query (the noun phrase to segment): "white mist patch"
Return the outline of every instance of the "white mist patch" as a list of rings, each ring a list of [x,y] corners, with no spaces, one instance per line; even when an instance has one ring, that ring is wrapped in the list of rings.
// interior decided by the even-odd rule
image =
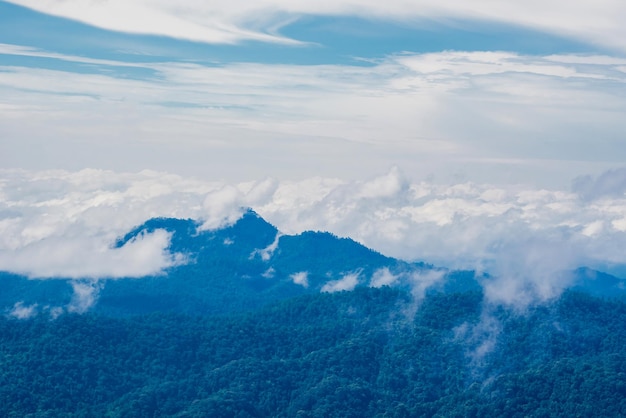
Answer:
[[[102,283],[96,280],[92,280],[90,281],[72,281],[71,283],[73,290],[73,294],[71,302],[67,305],[67,311],[80,314],[84,313],[96,303],[99,291],[102,287]]]
[[[411,286],[411,292],[414,299],[420,300],[424,298],[426,290],[440,281],[444,278],[446,272],[442,270],[433,270],[414,271],[408,275],[408,281]]]
[[[484,280],[483,284],[485,297],[487,303],[504,305],[522,311],[534,303],[543,303],[558,297],[573,282],[573,275],[572,270],[577,267],[576,252],[568,242],[528,239],[509,244],[499,249],[499,255],[494,262],[490,270],[493,278]]]
[[[411,294],[415,300],[420,300],[424,298],[426,290],[443,280],[447,271],[438,269],[417,269],[409,271],[405,271],[395,274],[390,271],[388,267],[383,267],[373,272],[369,285],[370,287],[379,288],[383,286],[390,286],[398,284],[404,284],[409,286],[411,290]]]
[[[384,267],[375,271],[372,276],[370,282],[370,287],[379,288],[385,286],[390,286],[396,283],[400,279],[400,275],[396,275],[392,274],[388,267]]]
[[[327,282],[321,289],[321,292],[326,293],[333,293],[343,291],[351,291],[358,285],[360,273],[359,272],[355,272],[344,275],[341,279]]]
[[[402,274],[401,280],[410,287],[411,299],[410,303],[404,308],[404,313],[407,318],[413,319],[421,303],[425,297],[427,289],[440,282],[444,277],[446,272],[443,270],[418,270]]]
[[[294,283],[302,286],[306,288],[310,287],[309,286],[308,277],[308,272],[299,272],[297,273],[291,274],[290,277],[293,282]]]
[[[59,307],[58,306],[54,307],[48,307],[48,315],[49,313],[51,319],[56,319],[64,313],[65,311],[63,307]]]
[[[256,256],[259,255],[263,261],[269,261],[274,253],[278,247],[280,238],[282,235],[279,231],[275,237],[274,241],[265,248],[259,249],[254,250],[250,256],[250,259],[252,259]]]
[[[232,186],[225,186],[220,189],[209,193],[205,198],[203,204],[207,218],[198,230],[210,230],[222,228],[233,224],[242,217],[244,213],[243,204],[243,194],[236,188]]]
[[[164,230],[157,230],[152,233],[142,233],[119,248],[115,248],[102,237],[50,237],[36,241],[14,251],[0,250],[0,269],[25,275],[31,278],[108,278],[141,277],[160,273],[163,269],[183,263],[185,258],[179,254],[170,254],[167,249],[169,245],[171,234]]]
[[[472,366],[479,367],[483,365],[486,356],[495,350],[498,342],[498,337],[502,330],[502,325],[491,313],[483,309],[479,322],[475,324],[470,324],[466,322],[458,326],[453,329],[455,342],[456,341],[466,346],[466,354],[469,359]]]
[[[38,304],[29,305],[25,305],[23,301],[19,302],[15,303],[11,310],[8,312],[8,316],[11,317],[22,320],[29,319],[37,315],[37,310]]]
[[[261,275],[263,278],[270,279],[274,277],[276,272],[274,268],[270,267],[264,272]]]

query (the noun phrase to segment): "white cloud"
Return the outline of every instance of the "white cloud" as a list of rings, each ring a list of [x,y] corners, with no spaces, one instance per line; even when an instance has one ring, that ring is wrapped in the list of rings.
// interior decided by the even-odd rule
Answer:
[[[64,313],[64,308],[62,307],[57,307],[47,307],[47,310],[49,315],[52,320],[56,319]]]
[[[239,183],[207,182],[155,172],[123,173],[89,170],[75,172],[57,171],[34,172],[5,170],[0,172],[0,269],[41,277],[116,277],[154,274],[180,260],[168,252],[169,235],[163,231],[145,235],[119,249],[110,248],[115,239],[151,217],[166,216],[197,219],[217,225],[225,219],[237,219],[243,206],[250,206],[285,234],[295,234],[307,230],[323,230],[352,238],[387,255],[409,260],[424,261],[451,268],[466,268],[489,272],[495,278],[483,283],[490,302],[523,308],[529,304],[554,298],[571,283],[568,270],[584,265],[594,266],[626,265],[626,258],[622,250],[626,245],[626,198],[614,194],[591,200],[571,191],[472,183],[442,184],[431,181],[411,181],[395,168],[378,177],[353,181],[315,177],[299,181],[269,180]],[[414,274],[382,270],[363,280],[375,287],[396,282],[411,284],[416,300],[421,299],[426,288],[438,282],[443,272],[421,272]],[[356,273],[328,284],[325,290],[348,289],[361,280]],[[305,286],[308,282],[306,271],[291,276],[295,283]],[[368,191],[372,185],[381,185],[380,194]]]
[[[250,256],[251,259],[258,255],[260,256],[263,261],[269,261],[274,253],[278,247],[280,238],[282,235],[279,231],[275,237],[274,241],[266,247],[262,249],[258,249],[254,250]]]
[[[308,288],[309,284],[308,279],[308,272],[300,272],[292,274],[291,273],[290,277],[294,283],[303,286],[303,287]]]
[[[408,276],[408,280],[412,288],[411,293],[415,301],[420,301],[424,298],[426,290],[443,279],[446,273],[444,270],[440,270],[432,269],[434,270],[417,271],[411,272]]]
[[[594,221],[590,223],[585,226],[581,233],[586,236],[591,237],[594,235],[601,233],[603,228],[604,228],[604,222],[600,220],[596,221]]]
[[[368,198],[372,199],[379,198],[390,198],[398,195],[408,187],[408,185],[401,172],[397,167],[393,167],[387,175],[381,176],[360,184],[356,197],[361,198]]]
[[[332,293],[342,291],[351,291],[358,285],[360,273],[358,272],[353,272],[345,275],[340,279],[327,282],[321,289],[321,292]]]
[[[21,248],[10,251],[4,250],[0,251],[0,265],[2,269],[22,274],[34,278],[58,277],[67,278],[81,278],[85,277],[98,278],[140,277],[159,273],[164,269],[183,262],[182,255],[168,253],[170,234],[163,230],[158,230],[150,234],[143,234],[119,248],[112,248],[110,242],[103,241],[100,237],[57,237],[40,239]]]
[[[363,197],[374,194],[399,192],[408,180],[433,174],[449,180],[455,175],[475,181],[524,182],[560,187],[578,173],[605,169],[626,158],[626,148],[617,146],[626,126],[622,113],[626,110],[626,79],[614,57],[590,56],[528,56],[505,52],[455,52],[388,56],[371,66],[331,65],[284,65],[241,63],[207,66],[189,63],[136,63],[155,74],[141,80],[116,77],[116,71],[107,63],[101,63],[102,75],[5,66],[0,73],[1,163],[6,167],[34,168],[59,167],[73,170],[88,167],[134,172],[138,167],[232,181],[266,178],[249,197],[260,200],[274,191],[277,179],[305,179],[321,174],[325,177],[360,178],[396,165],[406,174],[406,180],[391,175],[380,184],[361,185]],[[239,197],[222,190],[222,198],[234,204]],[[50,52],[28,49],[25,53],[49,58]],[[25,47],[12,46],[8,49],[18,54]],[[79,58],[54,54],[69,61]],[[171,107],[172,101],[189,106]]]
[[[161,173],[147,172],[131,175],[92,170],[71,173],[58,171],[31,173],[20,171],[3,171],[0,191],[0,269],[37,277],[135,277],[158,273],[168,267],[184,261],[181,256],[168,253],[170,234],[160,229],[150,234],[143,234],[118,249],[112,246],[116,239],[151,217],[167,214],[176,217],[201,219],[206,212],[202,204],[204,195],[213,188],[212,184],[199,182]]]
[[[598,199],[604,197],[626,197],[626,168],[619,168],[606,171],[595,178],[589,175],[577,177],[573,182],[573,190],[583,198],[590,200]]]
[[[568,285],[560,272],[576,264],[625,264],[626,200],[625,168],[604,171],[626,160],[623,134],[626,130],[626,46],[625,5],[615,0],[598,3],[545,1],[539,6],[532,2],[458,1],[424,2],[349,0],[313,2],[275,0],[173,3],[162,1],[14,0],[18,4],[112,30],[162,35],[205,42],[229,43],[241,41],[293,42],[280,35],[280,28],[303,15],[356,16],[421,24],[422,18],[462,25],[490,22],[532,28],[615,50],[615,54],[529,56],[507,51],[448,51],[424,54],[403,53],[373,60],[367,65],[281,65],[246,63],[214,64],[158,62],[132,63],[69,55],[17,45],[0,44],[0,54],[43,58],[81,66],[81,73],[0,65],[0,166],[36,170],[0,172],[0,268],[37,277],[122,277],[156,273],[181,260],[166,251],[169,236],[161,230],[114,250],[109,245],[134,226],[155,215],[200,219],[207,230],[235,222],[248,205],[289,234],[312,228],[348,236],[392,256],[497,272],[498,280],[486,285],[490,299],[508,304],[515,293],[523,300],[548,300]],[[120,68],[149,71],[152,76],[137,80],[118,76]],[[582,172],[602,173],[577,178],[569,191],[564,183]],[[556,261],[537,258],[535,248],[544,248]],[[221,180],[211,182],[172,175],[168,172]],[[372,285],[392,279],[382,274]],[[144,167],[160,170],[129,174]],[[546,273],[536,274],[534,265],[540,265]],[[46,168],[62,168],[70,171],[41,171]],[[363,180],[393,167],[387,174]],[[521,259],[508,257],[519,250]]]
[[[400,273],[399,278],[402,282],[410,287],[411,301],[404,307],[403,312],[406,317],[411,321],[414,317],[426,294],[427,289],[440,282],[445,278],[446,270],[430,269],[422,270],[417,268],[416,270]]]
[[[621,1],[615,0],[605,0],[601,4],[580,0],[564,4],[557,0],[538,2],[498,2],[479,0],[469,3],[459,0],[445,0],[434,3],[424,0],[410,1],[394,0],[383,3],[371,0],[316,1],[261,0],[256,2],[215,0],[210,2],[191,0],[174,3],[165,1],[129,0],[112,0],[105,2],[94,2],[86,0],[63,1],[57,0],[10,0],[16,3],[47,13],[81,21],[93,25],[116,31],[153,34],[206,42],[226,43],[249,39],[270,42],[289,42],[284,38],[276,34],[277,30],[302,15],[356,16],[397,21],[417,25],[428,19],[443,23],[452,22],[457,25],[461,22],[494,23],[527,27],[541,31],[617,49],[626,50],[624,29],[622,23],[626,17],[626,9]]]
[[[390,286],[398,284],[404,284],[409,286],[411,290],[411,294],[413,298],[413,303],[409,310],[414,314],[417,306],[425,296],[426,290],[442,280],[446,274],[446,270],[434,269],[416,269],[407,271],[403,271],[395,274],[391,272],[387,266],[374,271],[370,280],[369,286],[377,288],[384,286]]]
[[[400,276],[392,274],[390,270],[386,267],[384,267],[375,271],[372,276],[370,280],[370,287],[379,288],[385,286],[390,286],[394,284],[399,280]]]
[[[13,308],[9,311],[8,315],[15,318],[20,319],[28,319],[33,317],[37,315],[37,304],[31,305],[24,305],[24,302],[21,301],[14,304]]]
[[[296,43],[282,37],[238,27],[224,11],[229,9],[217,9],[202,7],[198,2],[189,2],[184,6],[179,5],[172,7],[166,2],[120,1],[94,2],[86,0],[75,0],[71,2],[59,2],[55,1],[39,2],[31,2],[27,0],[17,0],[12,3],[20,4],[43,12],[76,20],[95,26],[122,32],[159,35],[195,41],[214,43],[232,43],[242,40],[253,40],[271,42]]]
[[[466,345],[466,354],[469,358],[473,367],[480,367],[484,364],[486,356],[495,350],[498,342],[498,337],[502,330],[502,325],[498,319],[487,309],[483,309],[478,323],[474,324],[470,324],[466,322],[454,328],[454,335],[456,340]]]
[[[96,302],[99,291],[101,288],[102,284],[96,280],[86,281],[79,281],[75,280],[71,282],[74,293],[70,302],[67,307],[67,311],[80,314],[85,313]]]
[[[573,248],[573,243],[566,239],[551,239],[546,237],[526,239],[519,237],[510,241],[497,251],[497,256],[493,261],[490,271],[494,278],[485,280],[483,284],[486,301],[496,304],[502,304],[522,311],[532,304],[545,302],[560,296],[563,290],[569,286],[574,279],[572,270],[579,266],[580,261],[579,256],[580,252]]]
[[[270,267],[262,274],[262,277],[267,278],[265,279],[270,279],[274,277],[276,272],[274,268]]]
[[[243,195],[238,189],[232,186],[226,186],[216,191],[209,193],[204,200],[204,206],[205,210],[208,215],[207,220],[201,226],[201,230],[217,229],[235,223],[243,214]]]

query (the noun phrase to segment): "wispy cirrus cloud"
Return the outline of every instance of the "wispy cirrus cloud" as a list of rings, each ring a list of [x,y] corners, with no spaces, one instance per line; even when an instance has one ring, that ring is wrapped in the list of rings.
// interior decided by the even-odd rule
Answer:
[[[389,20],[417,26],[428,20],[446,24],[473,23],[514,25],[572,38],[605,47],[626,51],[626,34],[622,23],[626,15],[626,8],[620,1],[604,0],[601,5],[580,0],[564,4],[556,0],[545,1],[540,4],[534,2],[512,3],[496,3],[485,0],[475,1],[470,4],[459,0],[448,0],[435,3],[423,0],[410,2],[394,0],[383,3],[367,0],[346,0],[330,2],[317,2],[274,0],[266,0],[253,2],[216,0],[205,2],[191,0],[174,4],[164,1],[148,1],[144,0],[95,2],[86,0],[58,1],[11,0],[11,2],[46,13],[76,20],[92,25],[116,31],[159,35],[211,43],[232,43],[244,40],[252,40],[266,42],[296,42],[279,34],[279,30],[301,16],[358,16],[363,18]]]
[[[481,182],[496,178],[502,181],[563,182],[583,172],[610,168],[626,158],[626,148],[617,146],[626,127],[622,115],[626,108],[624,60],[608,56],[559,55],[531,56],[505,52],[443,52],[439,53],[391,55],[369,66],[333,65],[291,65],[240,63],[213,65],[171,62],[132,64],[152,72],[153,76],[136,79],[115,75],[116,62],[89,63],[110,70],[90,73],[7,66],[0,73],[0,102],[2,161],[8,167],[81,169],[87,166],[133,172],[139,164],[171,172],[241,180],[271,176],[279,178],[308,177],[318,174],[339,178],[361,177],[397,164],[413,179],[433,175],[459,175]],[[52,57],[47,51],[3,45],[5,53]],[[62,56],[66,60],[82,62],[80,57]]]

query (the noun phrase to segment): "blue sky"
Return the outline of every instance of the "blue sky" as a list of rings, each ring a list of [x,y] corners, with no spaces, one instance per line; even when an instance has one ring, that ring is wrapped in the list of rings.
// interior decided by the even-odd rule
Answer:
[[[286,1],[44,0],[0,1],[0,238],[0,268],[21,272],[48,248],[95,249],[95,254],[107,254],[107,242],[150,216],[200,217],[213,226],[230,217],[242,205],[250,205],[287,233],[320,228],[353,238],[393,256],[469,266],[490,265],[504,249],[522,253],[533,246],[556,246],[568,254],[554,256],[558,269],[585,259],[588,264],[620,266],[626,262],[614,249],[626,246],[626,178],[622,168],[626,159],[626,5],[620,1],[545,0],[527,2],[391,0]],[[44,258],[38,276],[77,266]],[[161,252],[165,237],[159,236],[145,250]],[[101,262],[104,273],[112,258],[109,253]]]
[[[620,39],[622,5],[608,2],[603,11],[579,1],[564,9],[557,2],[504,6],[481,1],[471,7],[453,0],[437,4],[392,2],[383,7],[365,0],[332,3],[265,1],[256,3],[187,1],[176,6],[163,2],[130,1],[94,2],[79,0],[73,2],[20,0],[0,3],[0,63],[5,117],[2,126],[3,166],[15,168],[98,168],[118,170],[155,169],[188,175],[229,180],[250,180],[266,176],[291,179],[319,175],[358,178],[399,166],[411,178],[436,177],[444,182],[459,178],[562,186],[578,174],[597,173],[617,165],[626,158],[626,148],[620,145],[623,130],[625,46]],[[53,122],[41,113],[46,105],[57,113]]]
[[[528,54],[597,52],[598,48],[576,40],[523,27],[513,27],[496,22],[470,22],[452,21],[445,24],[434,22],[399,22],[355,16],[301,16],[280,30],[285,37],[306,43],[305,45],[280,45],[268,42],[240,42],[235,45],[229,44],[192,42],[155,35],[132,35],[98,28],[64,18],[48,15],[10,3],[0,2],[0,14],[3,19],[0,33],[4,43],[30,46],[56,52],[108,59],[143,62],[151,55],[156,59],[174,59],[201,62],[252,62],[298,64],[365,64],[367,59],[376,59],[403,51],[418,53],[435,52],[446,50],[482,51],[487,50],[505,50]]]

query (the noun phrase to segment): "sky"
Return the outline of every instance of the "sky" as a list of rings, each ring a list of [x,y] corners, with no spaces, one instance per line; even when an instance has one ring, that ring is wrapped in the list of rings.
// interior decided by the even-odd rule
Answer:
[[[0,0],[0,269],[38,277],[116,277],[148,275],[180,261],[166,251],[168,234],[155,233],[124,249],[109,248],[115,238],[153,215],[200,218],[208,229],[236,219],[240,206],[250,206],[285,233],[324,230],[351,237],[387,255],[455,267],[485,269],[543,290],[539,276],[585,264],[618,273],[625,271],[626,257],[618,250],[626,245],[626,117],[626,3],[615,0],[561,2],[554,0],[516,2],[443,0],[435,2],[419,0],[250,1],[78,0]]]

